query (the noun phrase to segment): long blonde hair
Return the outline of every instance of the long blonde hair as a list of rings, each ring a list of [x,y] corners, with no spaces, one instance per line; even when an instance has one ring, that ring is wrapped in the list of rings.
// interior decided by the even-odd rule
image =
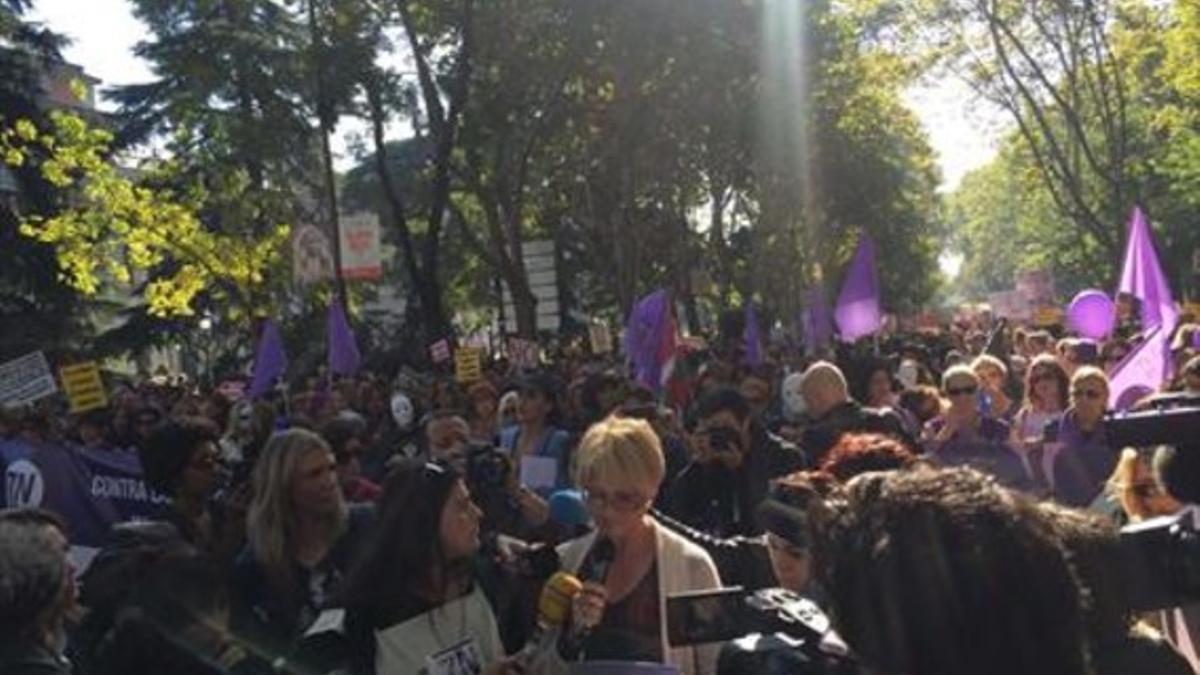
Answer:
[[[305,429],[289,429],[275,434],[270,438],[256,464],[253,477],[254,496],[247,513],[247,539],[252,551],[269,573],[282,580],[290,580],[292,567],[290,563],[298,524],[295,509],[291,499],[292,485],[297,476],[299,466],[306,457],[315,452],[331,453],[329,446],[319,435]],[[344,530],[347,520],[347,508],[343,500],[339,509],[330,517],[326,534],[331,542]]]

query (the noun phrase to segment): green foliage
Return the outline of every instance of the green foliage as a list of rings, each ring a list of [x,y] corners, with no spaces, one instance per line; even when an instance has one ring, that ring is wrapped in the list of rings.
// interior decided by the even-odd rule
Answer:
[[[20,225],[22,235],[55,247],[59,268],[67,283],[85,295],[93,297],[108,280],[126,286],[145,278],[144,297],[151,315],[164,316],[193,314],[193,302],[202,291],[233,298],[243,310],[250,309],[254,292],[265,284],[264,270],[277,260],[279,247],[287,240],[289,228],[281,224],[263,238],[218,233],[206,228],[198,215],[209,199],[206,190],[197,184],[185,194],[142,186],[129,177],[107,157],[112,133],[91,126],[79,116],[63,112],[52,112],[52,130],[42,134],[29,120],[19,120],[0,133],[0,147],[8,164],[19,167],[27,161],[37,161],[43,177],[61,191],[71,194],[70,205],[51,216],[29,215]],[[160,180],[177,169],[169,163],[147,167],[148,174]]]

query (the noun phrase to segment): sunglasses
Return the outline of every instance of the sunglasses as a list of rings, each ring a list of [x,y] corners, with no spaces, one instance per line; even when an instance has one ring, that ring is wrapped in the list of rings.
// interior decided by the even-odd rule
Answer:
[[[1092,389],[1077,389],[1072,392],[1072,396],[1076,398],[1083,398],[1095,400],[1102,399],[1105,395],[1103,391]]]
[[[947,388],[946,392],[949,396],[954,397],[965,395],[975,395],[979,388],[975,386],[968,386],[970,387],[952,388]]]

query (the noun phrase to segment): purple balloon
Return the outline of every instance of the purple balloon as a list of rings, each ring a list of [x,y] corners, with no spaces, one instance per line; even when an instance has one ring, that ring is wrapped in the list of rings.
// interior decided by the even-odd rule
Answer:
[[[1102,291],[1094,289],[1089,289],[1080,292],[1071,302],[1067,312],[1068,324],[1081,336],[1095,340],[1100,340],[1110,334],[1114,326],[1116,318],[1116,309],[1112,300]]]

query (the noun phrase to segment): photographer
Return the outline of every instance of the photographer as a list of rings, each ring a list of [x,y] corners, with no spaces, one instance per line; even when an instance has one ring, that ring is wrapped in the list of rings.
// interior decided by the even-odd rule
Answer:
[[[696,422],[692,436],[692,459],[672,482],[669,514],[710,534],[719,536],[756,535],[762,532],[756,518],[757,508],[764,498],[771,480],[803,468],[805,464],[803,453],[793,445],[770,433],[752,416],[750,406],[740,393],[731,389],[719,389],[704,396],[696,406]]]
[[[463,476],[484,514],[483,529],[488,534],[498,533],[530,540],[548,540],[554,538],[555,531],[549,520],[549,509],[546,501],[533,491],[519,484],[512,462],[507,454],[500,449],[470,443],[470,428],[464,416],[454,411],[438,411],[430,416],[426,424],[426,440],[429,460],[446,463]]]

